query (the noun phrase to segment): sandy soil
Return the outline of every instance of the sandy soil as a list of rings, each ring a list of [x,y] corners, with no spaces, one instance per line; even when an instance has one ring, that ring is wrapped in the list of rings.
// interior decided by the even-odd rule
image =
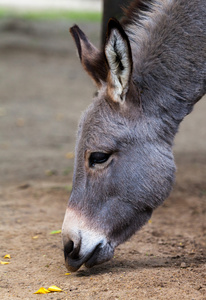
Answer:
[[[155,211],[151,221],[129,241],[118,248],[112,261],[88,270],[83,267],[77,273],[66,275],[67,271],[64,265],[61,234],[50,234],[51,231],[61,229],[62,222],[71,187],[73,161],[70,154],[74,148],[76,127],[80,114],[90,102],[94,89],[88,78],[81,70],[72,41],[68,36],[69,22],[45,23],[31,23],[7,19],[0,24],[0,160],[0,213],[0,261],[5,261],[4,254],[11,254],[10,265],[0,265],[0,299],[159,299],[206,299],[206,145],[206,103],[205,99],[198,103],[193,113],[185,119],[176,140],[175,153],[178,168],[176,184],[171,195],[164,205]],[[99,25],[81,24],[95,43],[98,44]],[[61,288],[63,292],[44,295],[33,295],[42,286],[46,288],[54,284]]]

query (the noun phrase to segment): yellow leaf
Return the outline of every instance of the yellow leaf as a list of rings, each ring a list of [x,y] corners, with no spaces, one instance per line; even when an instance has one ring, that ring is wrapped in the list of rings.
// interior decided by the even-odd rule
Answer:
[[[32,239],[38,239],[39,236],[37,235],[35,236],[33,236]]]
[[[51,286],[47,289],[51,292],[60,292],[63,290],[54,285]]]
[[[11,258],[10,254],[6,254],[4,257],[4,259],[10,259]]]
[[[71,273],[65,273],[65,275],[71,275]]]
[[[51,292],[49,290],[44,288],[45,287],[41,287],[39,290],[34,293],[35,294],[46,294]]]
[[[152,222],[151,218],[148,222],[150,225]]]
[[[5,265],[9,264],[11,262],[6,262],[0,261],[0,264]]]

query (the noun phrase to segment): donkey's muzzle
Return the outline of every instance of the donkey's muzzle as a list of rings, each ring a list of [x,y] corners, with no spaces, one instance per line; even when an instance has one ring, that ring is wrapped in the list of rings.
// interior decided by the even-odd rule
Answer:
[[[73,248],[73,242],[69,241],[65,246],[64,248],[65,264],[67,268],[70,272],[74,272],[78,270],[84,263],[87,268],[90,268],[97,264],[103,263],[104,262],[112,258],[113,254],[113,251],[111,251],[111,247],[104,246],[101,242],[96,245],[91,251],[86,253],[85,255],[81,255],[80,251],[80,247]]]
[[[69,271],[73,272],[77,270],[84,264],[89,268],[97,264],[99,264],[109,260],[113,257],[114,250],[104,234],[96,229],[90,227],[87,221],[83,216],[68,208],[66,212],[64,221],[62,229],[62,233],[63,241],[65,262],[66,266]]]

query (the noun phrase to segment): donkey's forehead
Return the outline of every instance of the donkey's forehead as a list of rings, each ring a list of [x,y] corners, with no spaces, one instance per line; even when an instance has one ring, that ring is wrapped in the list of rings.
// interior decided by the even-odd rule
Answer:
[[[105,146],[105,152],[107,147],[111,148],[115,147],[120,138],[128,138],[131,133],[131,123],[129,126],[129,120],[121,115],[118,110],[114,109],[109,103],[105,98],[96,98],[93,102],[88,108],[82,116],[79,126],[78,138],[87,147],[88,145],[97,147],[99,144],[100,148]]]
[[[89,106],[85,112],[84,112],[80,121],[80,129],[85,132],[94,131],[103,132],[109,128],[110,127],[117,126],[117,122],[119,122],[119,117],[116,115],[118,114],[109,104],[105,98],[95,98],[91,104]]]

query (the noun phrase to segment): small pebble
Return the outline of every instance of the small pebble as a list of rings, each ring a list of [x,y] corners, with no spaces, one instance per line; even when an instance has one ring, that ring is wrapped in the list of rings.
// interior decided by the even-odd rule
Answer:
[[[186,263],[184,262],[182,262],[180,266],[182,268],[186,268]]]

